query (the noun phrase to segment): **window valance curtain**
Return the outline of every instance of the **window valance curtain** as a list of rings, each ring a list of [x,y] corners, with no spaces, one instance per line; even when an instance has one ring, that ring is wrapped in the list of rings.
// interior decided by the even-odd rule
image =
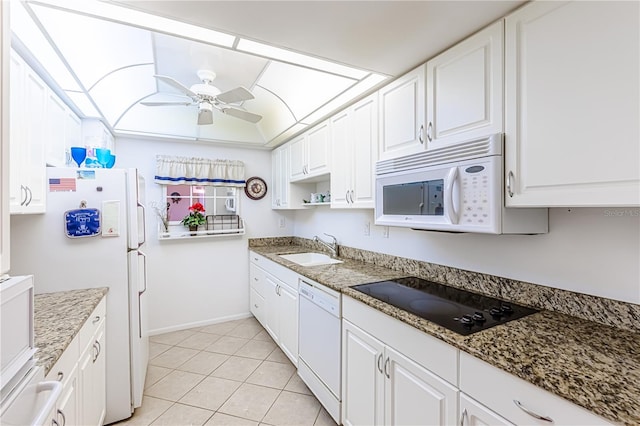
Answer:
[[[189,157],[157,156],[157,167],[156,174],[154,179],[156,183],[167,185],[176,185],[180,184],[193,185],[223,186],[245,187],[244,168],[244,162],[235,160],[214,160],[202,158]]]

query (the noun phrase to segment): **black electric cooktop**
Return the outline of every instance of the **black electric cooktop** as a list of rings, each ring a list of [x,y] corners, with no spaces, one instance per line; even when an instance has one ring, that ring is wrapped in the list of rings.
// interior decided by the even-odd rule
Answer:
[[[533,309],[494,298],[447,286],[415,277],[406,277],[393,280],[357,285],[352,288],[384,302],[409,312],[463,335],[468,335],[537,312]]]

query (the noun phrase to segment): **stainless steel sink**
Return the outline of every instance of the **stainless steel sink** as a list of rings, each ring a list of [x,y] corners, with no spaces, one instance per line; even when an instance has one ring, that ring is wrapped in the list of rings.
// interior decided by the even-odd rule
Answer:
[[[307,253],[301,253],[281,255],[279,256],[285,259],[295,263],[301,266],[314,266],[334,264],[342,263],[343,261],[336,259],[329,257],[331,256],[319,253],[309,252]]]

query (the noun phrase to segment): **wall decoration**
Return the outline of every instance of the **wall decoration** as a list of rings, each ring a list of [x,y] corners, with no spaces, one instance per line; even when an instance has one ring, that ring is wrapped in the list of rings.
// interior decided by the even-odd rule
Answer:
[[[251,177],[246,180],[245,193],[250,199],[257,200],[262,199],[266,195],[267,191],[267,187],[266,182],[262,179],[258,177]]]

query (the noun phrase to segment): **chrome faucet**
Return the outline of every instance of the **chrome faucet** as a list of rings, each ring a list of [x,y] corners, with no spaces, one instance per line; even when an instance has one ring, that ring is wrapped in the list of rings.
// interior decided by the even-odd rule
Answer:
[[[332,238],[332,242],[328,243],[324,241],[317,236],[318,235],[314,236],[313,241],[318,243],[325,247],[331,252],[331,256],[334,257],[334,258],[338,256],[339,252],[339,246],[338,246],[336,237],[332,235],[326,233],[324,234]]]

